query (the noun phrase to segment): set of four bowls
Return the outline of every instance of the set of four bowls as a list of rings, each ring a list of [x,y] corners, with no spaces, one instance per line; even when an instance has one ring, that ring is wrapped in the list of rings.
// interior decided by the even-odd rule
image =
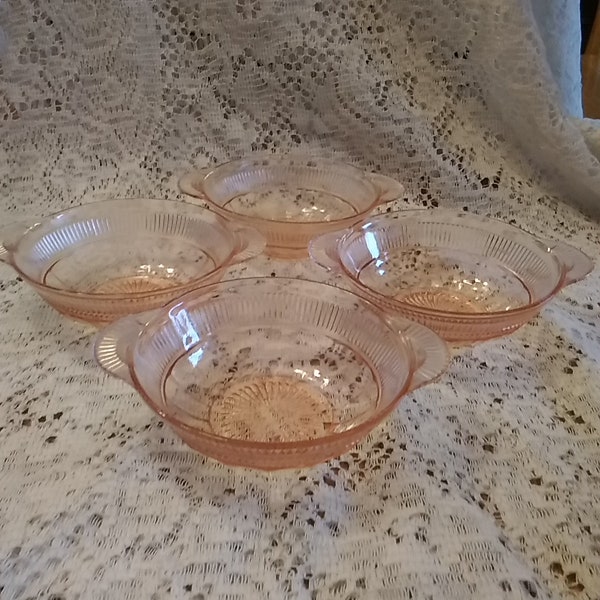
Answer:
[[[291,155],[248,158],[190,173],[180,180],[181,191],[210,205],[210,211],[192,202],[139,199],[113,200],[87,204],[49,217],[34,225],[12,225],[0,230],[0,260],[7,262],[52,306],[65,315],[103,327],[95,341],[95,356],[101,367],[131,384],[190,447],[225,463],[269,470],[313,465],[345,452],[383,420],[406,394],[440,376],[449,361],[447,342],[474,342],[508,334],[535,316],[564,286],[584,278],[594,265],[586,255],[563,243],[541,241],[519,229],[496,220],[443,210],[409,210],[369,216],[379,204],[402,197],[404,188],[397,181],[341,163]],[[274,258],[298,260],[308,258],[342,278],[352,290],[305,280],[266,277],[222,281],[228,267],[264,252]]]

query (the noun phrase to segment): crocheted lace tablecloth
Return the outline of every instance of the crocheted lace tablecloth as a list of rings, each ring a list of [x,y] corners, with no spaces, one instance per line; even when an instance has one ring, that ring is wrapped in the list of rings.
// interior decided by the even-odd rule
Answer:
[[[186,448],[127,385],[104,374],[92,361],[91,329],[64,319],[41,301],[6,265],[0,271],[0,598],[4,600],[205,599],[490,599],[600,598],[600,276],[597,270],[584,281],[565,289],[534,321],[510,337],[460,350],[441,380],[408,396],[392,416],[352,452],[313,469],[269,474],[225,467]],[[185,170],[260,150],[281,151],[295,149],[338,158],[400,178],[407,194],[396,206],[445,206],[498,216],[545,238],[566,240],[596,258],[600,248],[600,226],[578,210],[600,212],[599,123],[581,119],[577,3],[573,0],[426,0],[374,2],[367,0],[8,0],[0,4],[0,225],[102,198],[141,196],[179,198],[176,181]],[[259,258],[233,270],[228,275],[287,274],[325,280],[328,275],[306,262],[295,264]]]

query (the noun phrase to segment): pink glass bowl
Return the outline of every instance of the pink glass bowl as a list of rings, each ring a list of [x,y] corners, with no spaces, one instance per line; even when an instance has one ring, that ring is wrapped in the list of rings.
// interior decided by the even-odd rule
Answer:
[[[225,218],[260,231],[266,239],[266,253],[277,258],[296,259],[308,257],[308,242],[317,235],[348,227],[360,221],[379,204],[402,197],[404,189],[400,183],[386,176],[365,172],[353,166],[335,161],[290,155],[286,156],[250,157],[186,174],[179,182],[182,192],[208,202],[210,208]]]
[[[593,263],[585,254],[564,243],[544,242],[521,230],[500,221],[471,214],[440,209],[403,211],[381,215],[344,232],[322,236],[311,243],[310,252],[314,261],[324,267],[337,272],[350,282],[354,290],[385,310],[418,321],[437,332],[448,342],[474,342],[509,334],[534,317],[562,288],[583,278],[593,269]]]
[[[387,318],[375,306],[351,293],[322,283],[282,278],[257,278],[223,282],[199,289],[154,312],[127,317],[112,324],[98,334],[95,346],[96,361],[107,371],[131,384],[151,407],[192,448],[223,463],[268,470],[305,467],[344,453],[394,410],[403,396],[440,376],[448,362],[447,346],[436,334],[421,325],[398,318]]]
[[[49,217],[34,225],[13,224],[0,230],[0,259],[8,263],[55,309],[72,318],[94,324],[106,323],[127,314],[144,311],[160,306],[196,287],[219,280],[230,265],[260,253],[265,244],[262,236],[253,230],[233,226],[208,210],[183,202],[149,199],[127,199],[96,202],[67,210]]]

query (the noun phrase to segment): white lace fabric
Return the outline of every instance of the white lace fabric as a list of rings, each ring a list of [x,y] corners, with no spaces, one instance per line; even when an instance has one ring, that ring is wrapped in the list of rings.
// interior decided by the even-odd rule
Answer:
[[[65,319],[44,304],[6,265],[0,273],[0,482],[0,599],[181,599],[304,598],[597,599],[600,593],[600,375],[600,277],[595,270],[585,281],[567,288],[534,321],[509,337],[460,351],[441,380],[414,393],[355,451],[313,469],[269,475],[222,466],[186,448],[124,383],[106,376],[91,359],[91,330]],[[9,0],[0,5],[0,223],[41,216],[78,204],[109,197],[155,196],[181,199],[175,181],[187,169],[259,151],[301,150],[340,158],[397,177],[406,185],[407,197],[396,205],[445,206],[498,216],[547,239],[563,239],[596,258],[600,248],[600,226],[590,215],[600,214],[600,138],[597,122],[581,119],[577,3],[572,0],[520,1],[433,0],[394,1],[190,0]],[[233,270],[230,275],[290,274],[324,280],[329,276],[307,262],[295,264],[260,258]]]

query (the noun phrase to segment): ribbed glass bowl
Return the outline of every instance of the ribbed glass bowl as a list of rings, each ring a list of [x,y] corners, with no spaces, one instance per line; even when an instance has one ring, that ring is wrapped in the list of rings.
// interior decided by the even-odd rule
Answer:
[[[403,396],[439,376],[448,364],[447,346],[435,333],[416,323],[387,317],[368,302],[349,292],[324,284],[285,278],[258,278],[223,282],[193,291],[169,305],[150,314],[129,316],[100,331],[95,346],[96,359],[104,369],[130,383],[151,407],[191,447],[224,463],[268,470],[309,466],[342,454],[362,438],[395,408]]]
[[[377,216],[347,231],[322,236],[311,243],[310,252],[314,261],[327,269],[340,273],[352,286],[355,291],[387,311],[418,321],[436,331],[448,342],[475,342],[508,334],[533,318],[563,287],[584,278],[593,268],[593,262],[580,251],[566,244],[539,240],[522,230],[497,220],[467,213],[437,209],[403,211]]]
[[[207,202],[212,210],[232,221],[255,228],[263,234],[267,244],[265,252],[274,257],[286,259],[306,258],[308,254],[308,242],[317,235],[348,227],[360,221],[379,204],[402,197],[404,190],[403,186],[393,179],[379,174],[365,172],[353,166],[337,161],[313,158],[300,155],[261,156],[237,160],[192,172],[182,177],[179,182],[182,192]]]
[[[156,199],[123,199],[96,202],[69,209],[49,217],[36,224],[13,224],[0,230],[0,259],[10,264],[38,294],[57,310],[70,317],[94,324],[106,323],[126,314],[145,311],[162,305],[194,288],[220,279],[230,265],[260,253],[265,244],[262,236],[253,230],[234,226],[208,210],[192,204]]]

